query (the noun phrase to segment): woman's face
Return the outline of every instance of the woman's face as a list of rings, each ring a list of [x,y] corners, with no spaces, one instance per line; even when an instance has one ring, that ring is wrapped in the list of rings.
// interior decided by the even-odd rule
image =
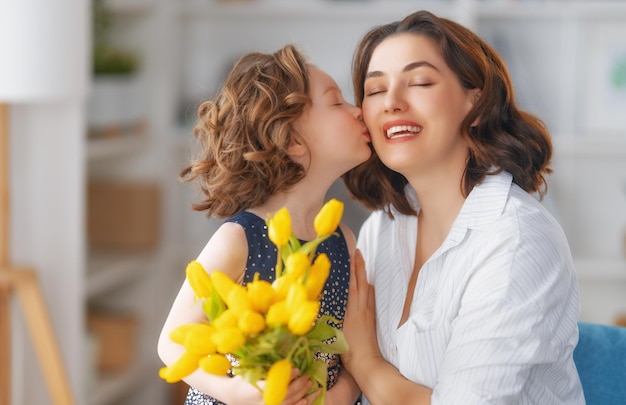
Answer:
[[[310,106],[306,108],[302,116],[296,121],[296,128],[306,142],[309,162],[304,166],[311,169],[320,168],[325,171],[334,181],[340,175],[368,159],[371,154],[371,150],[369,146],[370,139],[367,129],[363,123],[361,109],[345,101],[337,84],[328,74],[313,65],[310,69],[310,97],[312,102]]]
[[[368,67],[364,84],[363,117],[371,135],[374,148],[385,165],[409,178],[415,175],[437,171],[444,173],[464,171],[468,150],[466,143],[461,134],[461,123],[471,109],[477,90],[466,91],[461,85],[457,77],[447,65],[433,40],[423,35],[402,33],[384,39],[375,49]]]

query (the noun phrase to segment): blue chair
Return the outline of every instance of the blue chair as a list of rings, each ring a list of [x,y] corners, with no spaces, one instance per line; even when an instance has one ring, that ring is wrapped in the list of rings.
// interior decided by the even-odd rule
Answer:
[[[584,322],[579,322],[579,341],[573,355],[575,363],[579,373],[587,405],[603,405],[626,404],[626,328],[622,327]]]

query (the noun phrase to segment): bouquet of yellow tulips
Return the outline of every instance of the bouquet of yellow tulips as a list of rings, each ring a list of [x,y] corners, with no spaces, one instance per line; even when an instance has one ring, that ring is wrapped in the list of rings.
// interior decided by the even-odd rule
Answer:
[[[279,210],[267,222],[269,239],[277,246],[276,280],[272,283],[258,278],[258,274],[245,286],[239,285],[217,269],[209,274],[197,261],[191,261],[186,268],[186,276],[206,315],[206,322],[182,325],[171,332],[170,337],[173,341],[184,346],[186,352],[174,363],[161,369],[159,375],[168,382],[178,382],[199,368],[208,373],[225,376],[231,374],[240,376],[261,390],[266,405],[278,405],[285,398],[293,367],[297,368],[310,377],[314,384],[310,392],[321,389],[314,404],[324,404],[327,380],[327,368],[324,359],[313,360],[315,352],[341,354],[348,349],[343,333],[328,322],[339,322],[328,315],[318,316],[320,305],[319,299],[332,265],[325,254],[315,255],[317,246],[336,231],[343,213],[343,203],[333,198],[323,206],[314,221],[317,238],[303,244],[291,233],[291,218],[286,208]],[[256,383],[265,379],[266,384],[263,390]]]

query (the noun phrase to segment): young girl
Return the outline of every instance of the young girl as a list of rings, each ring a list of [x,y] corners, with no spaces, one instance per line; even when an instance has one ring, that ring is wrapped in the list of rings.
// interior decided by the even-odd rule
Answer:
[[[531,194],[545,191],[545,175],[550,173],[551,141],[542,121],[516,108],[513,90],[505,65],[489,45],[460,24],[419,11],[398,22],[375,28],[365,35],[355,53],[353,69],[354,88],[376,152],[369,161],[344,176],[349,190],[374,212],[360,230],[358,247],[363,254],[367,277],[357,254],[355,279],[350,283],[350,296],[343,328],[351,350],[341,358],[370,403],[378,404],[584,404],[584,397],[572,354],[578,338],[579,297],[573,264],[566,238],[557,222]]]
[[[241,58],[234,66],[216,99],[200,105],[195,135],[202,145],[201,156],[180,173],[184,181],[198,181],[205,198],[193,207],[209,216],[227,219],[207,242],[197,259],[207,271],[220,270],[242,285],[252,280],[255,272],[259,272],[262,279],[273,281],[277,252],[267,235],[266,218],[285,206],[291,215],[292,231],[301,241],[315,238],[314,218],[322,206],[328,189],[345,172],[366,160],[370,156],[369,135],[361,119],[360,109],[346,102],[334,80],[320,69],[308,63],[291,44],[272,54],[251,53]],[[326,252],[333,264],[323,295],[320,312],[343,320],[348,290],[350,259],[356,243],[353,232],[342,224],[338,230],[339,236],[329,238],[318,247],[318,252]],[[185,404],[262,404],[261,393],[240,377],[218,377],[199,370],[184,379],[191,387]],[[173,363],[183,352],[182,347],[170,341],[169,334],[176,326],[201,321],[204,315],[199,304],[194,306],[194,293],[186,280],[174,302],[159,339],[158,352],[165,365]],[[360,393],[351,376],[341,369],[338,355],[330,355],[325,358],[328,365],[328,383],[327,402],[335,404],[353,404]],[[309,404],[315,394],[304,397],[312,382],[303,376],[292,381],[284,404]]]

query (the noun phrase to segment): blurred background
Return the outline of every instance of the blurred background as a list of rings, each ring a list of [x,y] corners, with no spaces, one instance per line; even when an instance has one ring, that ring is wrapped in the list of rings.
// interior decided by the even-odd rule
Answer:
[[[249,51],[271,52],[289,42],[297,45],[312,61],[337,79],[347,100],[353,100],[350,76],[351,55],[362,34],[372,26],[396,20],[413,11],[423,8],[460,22],[476,31],[502,54],[513,78],[518,104],[543,118],[553,135],[555,155],[548,196],[543,202],[560,222],[568,238],[581,284],[581,320],[611,324],[625,322],[626,300],[626,1],[520,0],[175,0],[66,0],[59,2],[24,0],[15,4],[0,2],[0,100],[8,114],[0,115],[10,139],[8,155],[10,179],[10,252],[14,264],[35,267],[73,393],[79,405],[104,405],[144,403],[155,405],[183,404],[184,384],[169,385],[159,379],[156,343],[160,329],[183,278],[186,263],[195,258],[219,223],[189,208],[197,195],[191,185],[179,183],[177,175],[189,159],[193,144],[192,128],[200,101],[213,96],[237,57]],[[19,305],[11,305],[11,405],[51,404]],[[330,194],[347,202],[345,219],[356,232],[368,212],[350,199],[339,181]]]

